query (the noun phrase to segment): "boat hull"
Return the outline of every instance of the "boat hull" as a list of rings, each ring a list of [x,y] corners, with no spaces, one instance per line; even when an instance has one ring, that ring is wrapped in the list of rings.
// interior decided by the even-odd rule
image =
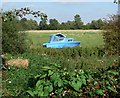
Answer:
[[[47,43],[43,44],[43,47],[52,48],[59,48],[72,47],[79,46],[80,44],[80,42],[69,42],[59,43],[53,42],[55,43]]]

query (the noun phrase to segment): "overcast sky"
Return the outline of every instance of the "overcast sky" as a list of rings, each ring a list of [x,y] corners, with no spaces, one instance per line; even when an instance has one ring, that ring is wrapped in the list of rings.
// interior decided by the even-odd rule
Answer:
[[[118,7],[116,4],[114,4],[112,1],[114,0],[104,0],[104,1],[107,1],[107,2],[98,2],[98,1],[103,1],[103,0],[84,0],[84,2],[82,2],[83,0],[44,0],[44,2],[39,2],[39,1],[43,1],[43,0],[26,0],[26,1],[31,1],[31,2],[22,2],[22,1],[25,1],[25,0],[4,0],[4,2],[2,1],[2,7],[4,10],[12,10],[12,9],[16,9],[16,8],[18,9],[22,7],[30,7],[31,10],[39,11],[38,10],[44,12],[45,14],[47,14],[48,17],[48,19],[56,18],[57,20],[59,20],[59,22],[65,22],[69,20],[73,20],[75,15],[75,14],[79,14],[81,17],[83,22],[87,23],[90,22],[92,20],[107,18],[108,17],[108,15],[115,14],[117,13]],[[79,1],[79,2],[69,2],[69,1]],[[39,22],[40,21],[40,19],[36,19],[34,18],[36,20]],[[28,18],[33,18],[33,17],[30,16]],[[50,1],[56,1],[56,2],[50,2]],[[64,1],[64,2],[58,2],[58,1]],[[92,2],[87,2],[87,1],[92,1]],[[14,2],[14,1],[17,1],[17,2]],[[38,1],[38,2],[35,2],[35,1]],[[96,1],[96,2],[93,2],[93,1]],[[18,1],[20,1],[19,3]],[[33,3],[32,1],[34,1]],[[47,1],[49,1],[48,3]]]

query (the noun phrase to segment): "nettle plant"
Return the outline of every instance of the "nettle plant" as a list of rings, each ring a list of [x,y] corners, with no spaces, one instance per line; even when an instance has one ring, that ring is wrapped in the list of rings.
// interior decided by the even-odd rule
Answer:
[[[90,74],[86,73],[85,74],[83,70],[75,70],[74,72],[70,72],[65,69],[61,68],[62,67],[56,64],[51,64],[50,66],[46,66],[42,67],[42,73],[39,75],[35,76],[35,77],[30,79],[29,83],[30,87],[28,91],[26,92],[28,93],[32,96],[34,97],[37,96],[51,96],[53,97],[62,96],[60,97],[65,96],[69,96],[69,95],[73,96],[77,95],[75,96],[81,96],[82,92],[83,92],[82,87],[83,86],[87,85],[87,80],[91,80],[92,78]]]
[[[45,66],[42,68],[42,72],[41,74],[29,79],[28,86],[29,86],[29,90],[27,90],[27,93],[33,97],[48,96],[53,98],[56,97],[93,97],[104,97],[111,96],[116,97],[120,96],[119,93],[119,84],[120,78],[119,74],[120,74],[119,66],[114,65],[116,66],[111,67],[106,70],[100,70],[98,73],[90,72],[85,71],[81,70],[67,71],[67,69],[66,68],[62,69],[60,65],[54,64],[49,65],[51,66]]]

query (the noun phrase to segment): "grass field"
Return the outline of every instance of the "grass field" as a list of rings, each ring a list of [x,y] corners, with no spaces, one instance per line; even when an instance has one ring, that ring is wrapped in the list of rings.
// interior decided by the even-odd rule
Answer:
[[[28,35],[28,37],[32,40],[33,44],[33,47],[42,46],[42,44],[49,41],[49,36],[56,33],[61,33],[67,36],[67,37],[74,38],[76,38],[74,39],[81,42],[81,46],[84,47],[89,47],[102,46],[104,44],[102,35],[102,31],[98,30],[41,30],[43,31],[39,30],[34,30],[36,31],[27,31]]]

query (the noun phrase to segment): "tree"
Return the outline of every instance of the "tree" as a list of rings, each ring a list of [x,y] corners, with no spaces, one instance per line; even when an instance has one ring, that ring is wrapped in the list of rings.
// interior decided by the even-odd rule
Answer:
[[[49,29],[52,30],[57,30],[58,28],[59,23],[58,20],[54,19],[50,19],[49,21],[50,25],[49,23]]]
[[[104,24],[104,21],[100,19],[98,20],[97,21],[99,30],[100,29],[102,29]]]
[[[41,16],[41,20],[39,24],[39,29],[42,30],[47,30],[48,29],[47,20],[47,15],[46,15],[42,17]]]
[[[2,12],[2,52],[5,53],[25,53],[23,52],[27,51],[28,47],[29,47],[27,43],[25,34],[22,30],[20,25],[20,21],[18,20],[18,16],[19,17],[23,18],[27,13],[28,15],[31,14],[35,17],[43,17],[47,15],[40,12],[41,11],[35,12],[32,11],[28,8],[22,8],[17,10],[16,9],[12,11]],[[26,19],[23,19],[23,21],[26,21]]]
[[[82,23],[80,15],[76,14],[74,17],[74,23],[75,21],[74,25],[75,27],[73,28],[77,29],[81,29],[83,25],[83,21]]]
[[[36,21],[31,19],[29,20],[25,19],[27,18],[22,18],[20,22],[21,24],[22,29],[25,30],[34,30],[38,29],[39,26],[38,25]]]
[[[74,21],[67,21],[66,24],[66,28],[69,29],[74,29]]]
[[[102,29],[103,25],[104,25],[104,21],[103,21],[100,19],[96,20],[92,20],[91,23],[86,24],[86,27],[89,29]]]
[[[120,45],[119,47],[120,43],[120,33],[119,35],[120,31],[120,15],[113,15],[108,18],[110,19],[105,21],[104,30],[103,34],[105,43],[105,48],[109,54],[117,54],[118,53],[120,57]]]
[[[22,18],[20,22],[21,24],[21,26],[23,30],[27,30],[28,26],[26,23],[27,23],[27,19],[26,18]]]
[[[66,30],[67,29],[66,24],[67,23],[63,22],[59,25],[59,29],[62,30]]]
[[[24,32],[18,32],[21,30],[20,23],[18,19],[14,19],[11,21],[2,22],[2,49],[3,51],[1,52],[6,53],[6,52],[9,53],[22,53],[26,51],[27,49],[27,43],[25,42],[26,40],[26,36]]]

